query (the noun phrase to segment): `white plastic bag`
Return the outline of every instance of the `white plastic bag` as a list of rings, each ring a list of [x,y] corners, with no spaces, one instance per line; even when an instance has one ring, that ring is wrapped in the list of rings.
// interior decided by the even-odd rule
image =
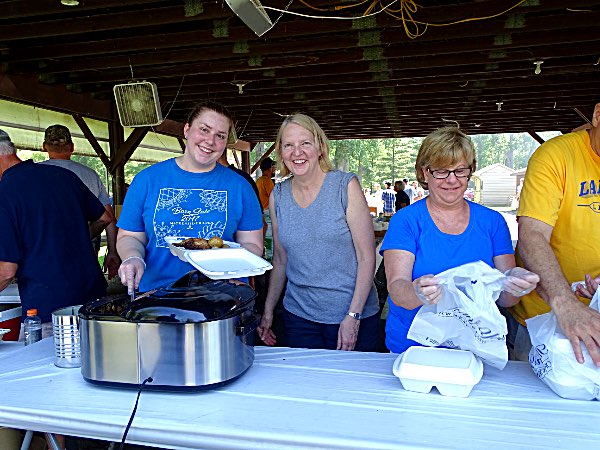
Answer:
[[[507,327],[505,318],[500,313],[495,303],[501,292],[505,275],[480,260],[451,269],[436,275],[442,286],[442,297],[436,305],[424,305],[417,313],[408,332],[408,338],[427,346],[440,346],[471,351],[485,363],[502,370],[508,361],[508,352],[506,344]]]
[[[563,333],[553,311],[526,320],[528,330],[532,345],[529,355],[529,361],[536,375],[558,395],[564,398],[582,400],[600,400],[600,369],[595,366],[586,348],[582,344],[582,349],[585,362],[581,364],[577,362],[570,342]],[[599,289],[593,297],[589,307],[599,311]]]

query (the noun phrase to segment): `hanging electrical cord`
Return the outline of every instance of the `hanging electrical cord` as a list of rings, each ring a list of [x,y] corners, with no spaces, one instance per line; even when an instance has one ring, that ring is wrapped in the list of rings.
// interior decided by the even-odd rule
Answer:
[[[393,0],[390,4],[386,6],[382,9],[372,14],[355,17],[346,17],[324,16],[318,16],[300,13],[292,11],[287,11],[277,8],[267,6],[263,6],[263,9],[270,10],[287,14],[308,18],[323,19],[348,20],[353,20],[377,15],[383,12],[392,5],[399,1],[405,1],[403,0]]]
[[[148,383],[153,383],[153,378],[148,376],[139,386],[139,387],[135,404],[131,415],[128,423],[125,429],[120,445],[119,450],[123,450],[126,438],[134,418],[137,410],[139,400],[143,387]]]
[[[185,74],[182,78],[181,82],[174,98],[169,109],[164,117],[165,121],[167,119],[172,109],[175,104],[183,85],[185,78]]]
[[[407,35],[410,39],[414,39],[424,34],[428,27],[438,27],[454,25],[467,22],[484,20],[494,18],[502,15],[526,2],[528,0],[520,0],[512,6],[498,13],[486,16],[463,19],[446,23],[436,23],[422,22],[414,19],[412,14],[416,13],[419,6],[414,0],[395,0],[384,6],[381,0],[373,0],[363,15],[346,17],[334,16],[320,16],[300,13],[267,6],[263,6],[264,9],[272,10],[284,14],[289,14],[307,18],[322,19],[345,20],[352,20],[375,16],[383,12],[403,22],[403,27]],[[298,0],[304,5],[313,10],[327,12],[356,7],[362,5],[371,0],[366,0],[350,5],[337,6],[332,8],[325,9],[312,6],[306,0]],[[390,7],[400,1],[400,5],[396,10]],[[372,12],[378,6],[382,8],[378,11]]]
[[[303,0],[299,0],[300,2],[309,8],[314,10],[326,12],[329,11],[337,11],[342,9],[346,9],[356,7],[368,2],[369,0],[364,0],[358,3],[349,5],[341,5],[330,8],[323,8],[315,7]]]

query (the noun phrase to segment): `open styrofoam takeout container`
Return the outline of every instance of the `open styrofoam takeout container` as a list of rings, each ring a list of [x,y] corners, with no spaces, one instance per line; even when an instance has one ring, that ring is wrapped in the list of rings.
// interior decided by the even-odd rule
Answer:
[[[425,393],[429,393],[434,385],[443,396],[467,397],[475,385],[481,380],[483,373],[483,363],[469,351],[434,347],[425,347],[415,346],[408,348],[405,352],[398,356],[394,363],[393,372],[400,380],[405,390]]]
[[[4,334],[6,334],[10,332],[12,330],[4,328],[0,328],[0,341],[2,341]]]
[[[183,261],[189,263],[202,273],[212,279],[224,279],[254,276],[263,274],[268,270],[272,269],[272,265],[267,261],[243,248],[236,242],[224,241],[230,248],[221,248],[202,250],[188,250],[182,247],[172,245],[187,238],[183,237],[166,237],[165,240],[168,243],[171,253]]]

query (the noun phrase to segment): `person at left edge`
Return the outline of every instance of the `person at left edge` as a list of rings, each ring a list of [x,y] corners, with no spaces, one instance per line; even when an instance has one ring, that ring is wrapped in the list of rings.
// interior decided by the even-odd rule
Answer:
[[[27,309],[36,308],[43,324],[43,338],[51,335],[51,315],[54,310],[68,306],[78,305],[106,295],[106,283],[89,237],[99,235],[112,219],[101,203],[73,172],[63,168],[35,163],[31,160],[21,161],[16,154],[16,149],[7,133],[0,131],[0,290],[4,289],[16,275],[20,295],[24,320]]]
[[[135,288],[145,291],[174,282],[193,268],[189,263],[181,261],[170,253],[165,237],[169,236],[210,238],[216,236],[228,241],[235,241],[254,254],[261,256],[263,252],[262,221],[257,198],[248,182],[233,171],[217,163],[229,141],[235,141],[235,133],[231,116],[225,107],[217,103],[207,102],[196,106],[189,115],[182,131],[187,141],[183,155],[151,166],[139,173],[130,185],[118,223],[117,249],[123,261],[119,269],[119,276],[130,292]]]

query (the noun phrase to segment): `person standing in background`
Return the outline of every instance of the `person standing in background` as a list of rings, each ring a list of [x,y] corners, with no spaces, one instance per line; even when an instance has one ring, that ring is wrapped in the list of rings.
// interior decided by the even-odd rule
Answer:
[[[385,182],[386,189],[382,192],[383,210],[384,215],[391,215],[395,212],[395,208],[396,192],[390,187],[392,186],[391,182]]]
[[[414,181],[410,184],[412,184],[412,188],[413,194],[412,203],[413,203],[424,198],[425,196],[425,192],[423,188],[421,187],[417,181]]]
[[[396,192],[395,207],[395,211],[399,210],[410,205],[410,200],[408,196],[405,191],[405,185],[403,181],[396,181],[394,185],[394,191]]]
[[[367,199],[368,206],[376,208],[376,213],[377,215],[383,212],[383,207],[382,194],[381,185],[378,183],[373,183],[373,188],[371,192],[370,198]]]
[[[404,192],[406,193],[409,199],[409,204],[412,204],[413,202],[415,192],[413,190],[409,183],[409,182],[408,178],[405,178],[402,180],[405,186]]]
[[[262,174],[257,180],[256,183],[258,189],[260,202],[262,210],[268,210],[269,201],[269,197],[274,187],[274,183],[272,179],[274,175],[274,162],[269,156],[261,161],[260,166]]]
[[[106,227],[107,251],[104,261],[104,267],[108,272],[109,279],[115,276],[121,262],[116,249],[116,244],[117,232],[115,215],[107,192],[98,174],[93,169],[70,159],[74,151],[74,146],[70,132],[68,128],[59,124],[48,127],[45,131],[45,136],[43,146],[44,151],[48,153],[50,159],[42,162],[41,164],[52,165],[65,168],[76,174],[80,179],[104,206],[111,219],[110,224]],[[101,236],[97,236],[92,241],[97,254],[100,249]]]

